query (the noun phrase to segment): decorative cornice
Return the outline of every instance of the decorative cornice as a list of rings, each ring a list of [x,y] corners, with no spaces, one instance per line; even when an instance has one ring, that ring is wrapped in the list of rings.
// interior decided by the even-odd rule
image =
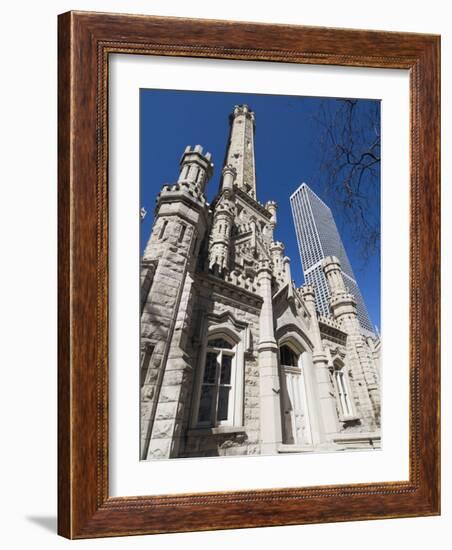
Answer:
[[[259,295],[237,286],[211,274],[203,273],[198,273],[196,277],[202,285],[211,287],[215,291],[219,292],[225,299],[237,300],[243,303],[245,307],[251,307],[260,310],[263,300]]]
[[[234,189],[237,195],[252,208],[257,211],[267,219],[270,220],[272,216],[272,214],[266,210],[265,206],[261,203],[253,198],[241,189],[236,185],[234,183]]]
[[[335,339],[341,343],[345,343],[347,339],[347,335],[344,331],[337,327],[331,324],[327,324],[324,320],[325,318],[318,320],[320,331],[322,336],[324,336]]]

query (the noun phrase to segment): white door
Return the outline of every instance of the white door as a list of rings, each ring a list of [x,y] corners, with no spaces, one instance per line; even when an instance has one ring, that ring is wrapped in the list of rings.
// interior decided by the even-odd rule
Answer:
[[[282,365],[283,374],[285,378],[285,397],[283,406],[284,412],[286,435],[286,442],[300,446],[309,445],[312,441],[307,413],[306,394],[304,386],[304,379],[302,371],[299,367],[288,366]]]

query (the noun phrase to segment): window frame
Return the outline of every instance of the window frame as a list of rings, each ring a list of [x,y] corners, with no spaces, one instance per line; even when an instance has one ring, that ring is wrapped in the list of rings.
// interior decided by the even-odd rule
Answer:
[[[223,426],[234,426],[236,418],[237,371],[238,356],[239,348],[238,343],[228,336],[223,333],[208,334],[206,345],[201,356],[201,365],[196,391],[197,396],[194,411],[194,426],[198,428],[215,428]],[[231,356],[231,370],[230,383],[222,385],[230,387],[227,418],[224,420],[218,420],[218,412],[219,396],[221,384],[221,374],[222,360],[224,355]],[[201,396],[203,386],[214,386],[213,404],[211,404],[210,419],[203,421],[199,420]],[[212,384],[204,382],[204,377],[208,353],[213,353],[217,354],[217,361],[215,377],[215,383]],[[211,341],[222,339],[232,346],[231,349],[223,348],[217,346],[209,345]]]
[[[147,342],[144,345],[141,350],[140,371],[140,389],[142,389],[147,383],[151,362],[152,357],[155,349],[155,344]]]
[[[334,361],[332,372],[332,379],[335,393],[336,401],[338,405],[339,421],[348,421],[357,419],[352,390],[347,369],[343,363],[338,361]],[[341,396],[343,396],[349,412],[346,411],[342,401]],[[339,376],[341,380],[341,384],[345,392],[341,392],[339,386]]]
[[[297,342],[294,342],[293,338],[287,339],[283,338],[278,343],[278,356],[280,371],[280,375],[286,377],[286,386],[290,397],[289,385],[292,385],[293,402],[293,406],[298,409],[302,409],[305,417],[305,434],[306,440],[305,445],[309,446],[313,445],[314,438],[313,431],[313,426],[311,421],[312,415],[312,406],[311,397],[309,394],[306,370],[309,368],[307,364],[309,352]],[[296,366],[283,363],[281,350],[285,346],[296,358]],[[293,435],[297,433],[295,419],[292,411],[291,416],[291,422]],[[298,445],[302,444],[294,441],[293,445]]]

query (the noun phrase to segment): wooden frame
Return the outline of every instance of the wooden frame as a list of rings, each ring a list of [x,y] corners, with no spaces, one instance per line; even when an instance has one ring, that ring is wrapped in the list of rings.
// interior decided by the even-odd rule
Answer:
[[[440,198],[439,93],[440,41],[439,36],[412,34],[125,15],[72,12],[59,16],[59,250],[58,388],[59,404],[59,486],[58,532],[65,537],[74,538],[266,526],[398,517],[437,515],[440,509],[439,338],[439,216]],[[107,113],[108,63],[110,53],[180,56],[405,69],[410,71],[411,134],[410,321],[410,481],[369,484],[139,497],[108,497],[108,245]]]

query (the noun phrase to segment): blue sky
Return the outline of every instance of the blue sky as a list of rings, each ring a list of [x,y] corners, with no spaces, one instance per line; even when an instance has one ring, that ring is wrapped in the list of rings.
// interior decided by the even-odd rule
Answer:
[[[262,203],[272,199],[278,202],[278,223],[274,239],[283,241],[286,248],[285,254],[291,258],[292,275],[297,285],[301,285],[304,281],[288,197],[302,182],[306,182],[313,190],[331,209],[374,325],[380,328],[380,253],[375,253],[365,264],[359,255],[357,244],[347,229],[341,209],[329,201],[324,178],[320,169],[320,140],[322,131],[314,118],[318,111],[320,101],[325,102],[325,98],[213,92],[196,92],[141,89],[140,94],[140,170],[141,204],[147,211],[147,215],[141,226],[141,253],[145,247],[152,227],[156,196],[163,184],[176,182],[179,171],[179,160],[186,146],[199,144],[211,152],[215,168],[207,189],[208,200],[211,201],[217,192],[229,131],[228,118],[235,104],[248,104],[256,114],[255,152],[256,163],[257,197]],[[380,219],[380,205],[378,202],[373,213],[376,219]],[[369,100],[361,100],[364,114]]]

